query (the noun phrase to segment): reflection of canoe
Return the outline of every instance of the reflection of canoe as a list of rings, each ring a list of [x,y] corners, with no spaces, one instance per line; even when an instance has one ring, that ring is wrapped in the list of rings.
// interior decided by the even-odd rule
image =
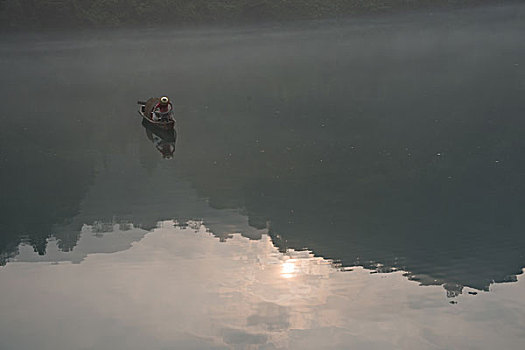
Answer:
[[[174,129],[162,129],[153,125],[144,119],[142,122],[143,127],[145,128],[148,139],[154,144],[156,149],[162,154],[163,158],[168,159],[172,158],[175,151],[176,136],[177,135]]]
[[[139,113],[143,118],[144,121],[157,128],[165,130],[173,130],[175,123],[173,116],[173,111],[171,110],[167,113],[163,115],[161,120],[152,120],[152,114],[156,112],[152,111],[146,111],[146,105],[139,102],[140,106],[139,107]]]
[[[154,125],[151,123],[149,123],[145,118],[142,122],[143,127],[145,128],[148,134],[148,138],[151,140],[151,136],[149,136],[149,133],[154,134],[165,142],[174,143],[176,142],[176,133],[174,129],[164,129],[158,128]]]

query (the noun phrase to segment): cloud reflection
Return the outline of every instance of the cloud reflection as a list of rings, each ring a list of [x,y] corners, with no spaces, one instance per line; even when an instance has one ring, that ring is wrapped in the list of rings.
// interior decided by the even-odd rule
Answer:
[[[147,349],[179,348],[194,349],[380,349],[463,348],[478,345],[488,348],[518,349],[525,341],[525,315],[514,307],[525,291],[525,284],[498,285],[495,292],[473,296],[466,293],[457,297],[459,304],[451,305],[439,286],[422,287],[403,276],[403,271],[386,274],[373,274],[358,266],[351,272],[344,272],[330,260],[315,256],[311,252],[290,250],[281,253],[266,233],[260,240],[251,240],[236,233],[222,241],[199,221],[181,224],[166,220],[150,233],[135,227],[126,227],[126,234],[116,224],[108,235],[130,235],[144,238],[131,242],[131,249],[105,254],[88,254],[80,264],[72,264],[64,261],[12,262],[0,271],[0,285],[4,286],[0,302],[0,346],[6,349],[76,349],[80,348]],[[82,235],[93,234],[95,227],[84,226]],[[57,329],[61,330],[60,342],[56,336]]]

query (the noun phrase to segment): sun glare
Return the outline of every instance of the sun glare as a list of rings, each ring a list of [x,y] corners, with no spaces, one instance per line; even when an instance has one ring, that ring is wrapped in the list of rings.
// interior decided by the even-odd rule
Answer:
[[[284,278],[290,278],[294,276],[295,269],[295,265],[293,260],[291,259],[283,263],[281,267],[281,276]]]

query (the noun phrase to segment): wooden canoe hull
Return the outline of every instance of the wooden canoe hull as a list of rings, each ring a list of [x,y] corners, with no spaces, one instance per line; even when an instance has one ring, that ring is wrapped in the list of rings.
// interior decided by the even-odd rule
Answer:
[[[173,130],[175,125],[175,121],[172,117],[169,121],[155,121],[148,117],[144,112],[144,105],[141,105],[139,109],[139,113],[142,117],[144,122],[145,122],[154,127],[157,128],[164,130]]]

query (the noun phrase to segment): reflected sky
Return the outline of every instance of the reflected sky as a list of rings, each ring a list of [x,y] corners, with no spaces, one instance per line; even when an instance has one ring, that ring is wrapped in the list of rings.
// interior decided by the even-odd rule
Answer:
[[[360,267],[342,269],[331,261],[304,251],[280,252],[266,233],[257,241],[233,233],[226,241],[217,237],[199,221],[190,221],[182,225],[172,221],[163,221],[151,232],[129,225],[110,225],[101,234],[100,225],[84,225],[78,245],[68,254],[51,247],[45,256],[39,256],[30,248],[21,247],[19,256],[0,270],[0,285],[4,286],[0,300],[0,349],[165,349],[169,348],[202,349],[416,349],[487,348],[522,349],[525,342],[525,309],[522,296],[525,288],[522,278],[515,284],[493,285],[491,293],[469,291],[450,301],[439,286],[422,287],[404,277],[402,271],[386,274],[373,274]],[[112,240],[130,248],[113,252],[97,251],[92,241],[100,240],[106,247]],[[80,250],[93,250],[78,264],[74,257]]]

